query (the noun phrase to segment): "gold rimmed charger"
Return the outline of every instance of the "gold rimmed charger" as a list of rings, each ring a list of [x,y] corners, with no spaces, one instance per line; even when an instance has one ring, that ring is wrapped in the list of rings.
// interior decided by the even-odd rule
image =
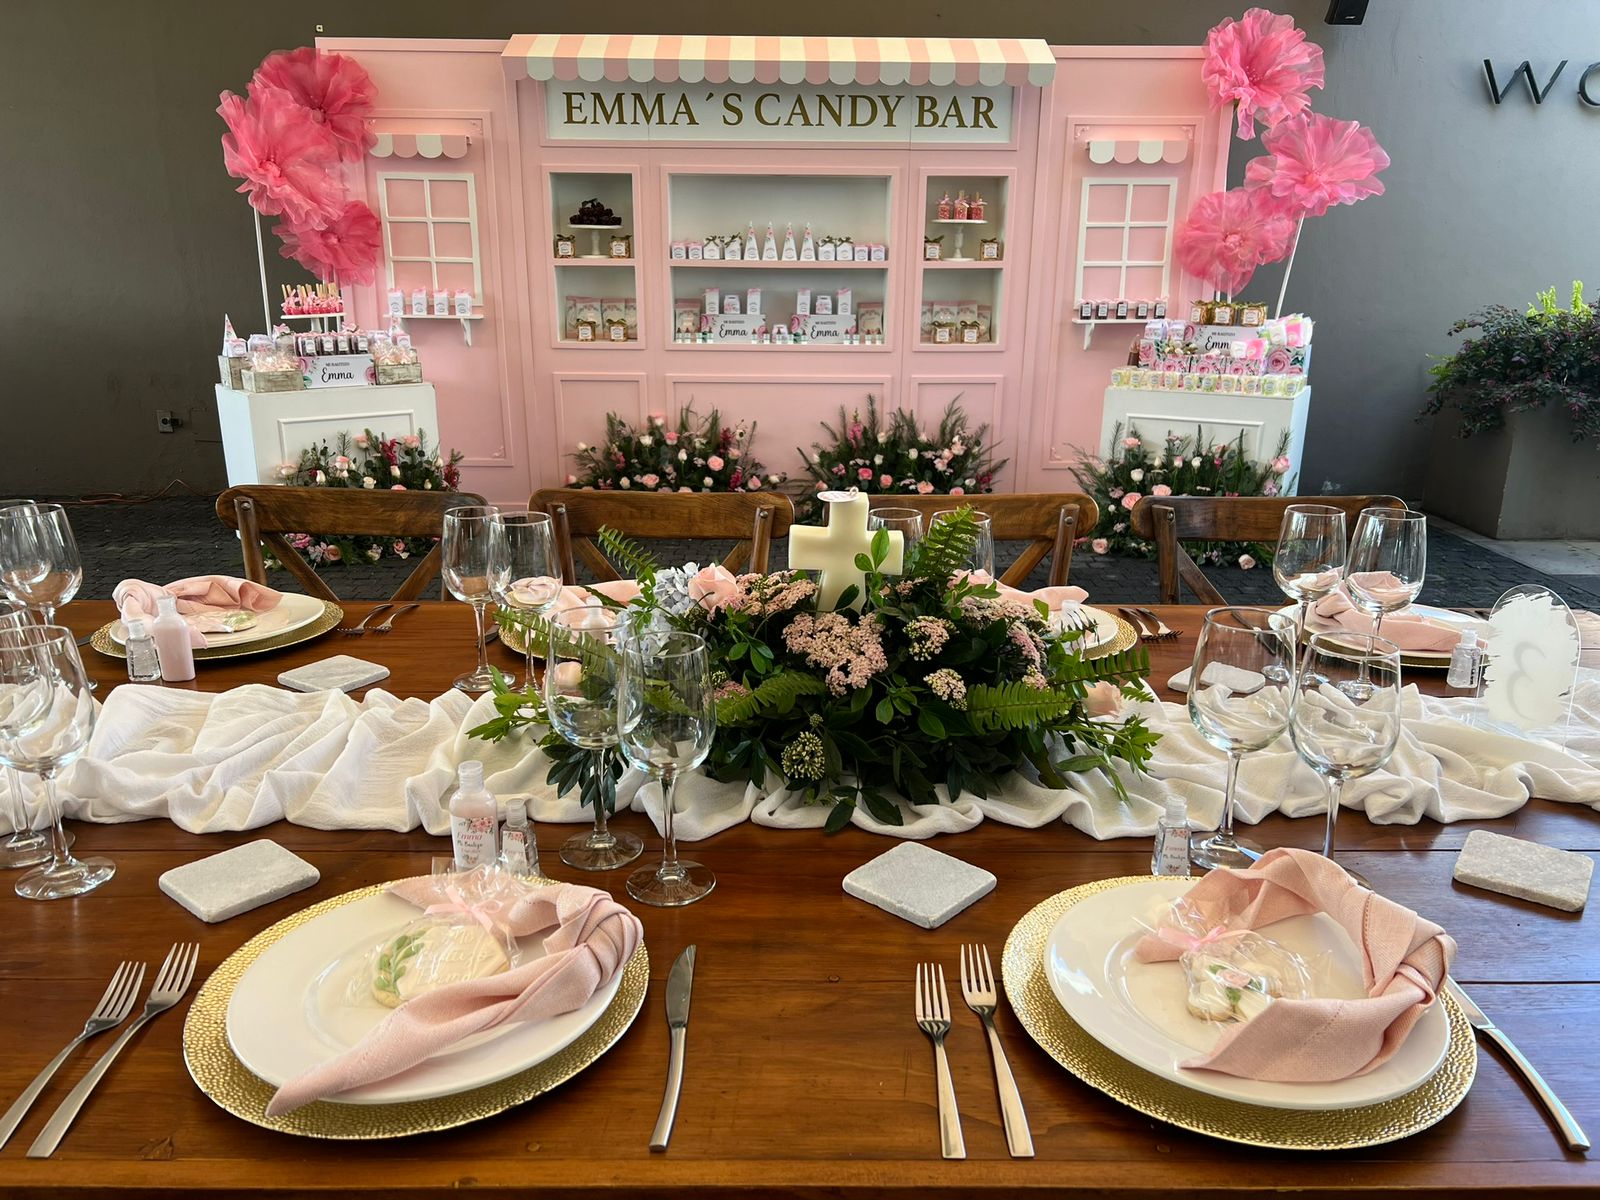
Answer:
[[[492,1084],[451,1095],[407,1103],[367,1105],[319,1101],[278,1117],[268,1117],[264,1109],[277,1089],[248,1070],[233,1053],[226,1034],[227,1011],[235,988],[248,967],[272,945],[323,913],[386,891],[388,883],[348,892],[297,912],[258,934],[217,967],[196,995],[183,1028],[184,1061],[194,1082],[217,1106],[247,1122],[283,1133],[324,1139],[369,1140],[401,1137],[448,1129],[490,1117],[548,1092],[598,1060],[631,1025],[642,1007],[648,984],[649,955],[642,943],[625,966],[617,992],[594,1025],[558,1053],[524,1071]],[[542,885],[553,886],[556,880],[536,879]]]
[[[1132,625],[1121,617],[1107,613],[1116,624],[1117,632],[1113,638],[1084,652],[1082,657],[1086,660],[1093,660],[1121,652],[1131,648],[1138,643],[1139,637]]]
[[[344,618],[344,611],[337,603],[322,601],[322,613],[309,623],[260,640],[223,647],[196,648],[193,653],[197,662],[232,658],[259,654],[299,644],[314,639],[337,627]],[[126,649],[112,638],[111,631],[118,622],[113,620],[94,632],[90,641],[91,648],[109,657],[126,658]]]
[[[1043,954],[1050,934],[1063,913],[1086,897],[1149,879],[1139,876],[1095,881],[1052,896],[1027,913],[1008,936],[1003,955],[1003,980],[1013,1009],[1029,1035],[1061,1065],[1091,1087],[1140,1112],[1183,1129],[1242,1144],[1283,1149],[1328,1150],[1355,1148],[1397,1140],[1427,1129],[1453,1111],[1471,1088],[1478,1056],[1473,1033],[1460,1007],[1443,992],[1438,998],[1449,1018],[1449,1044],[1442,1064],[1428,1080],[1411,1091],[1384,1102],[1354,1108],[1304,1110],[1259,1106],[1207,1095],[1140,1068],[1095,1040],[1065,1012],[1047,980]]]

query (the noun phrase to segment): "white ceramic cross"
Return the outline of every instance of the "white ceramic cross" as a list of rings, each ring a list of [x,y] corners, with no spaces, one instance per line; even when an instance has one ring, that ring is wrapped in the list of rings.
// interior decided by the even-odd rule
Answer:
[[[853,490],[824,492],[818,497],[828,504],[828,521],[825,527],[791,527],[789,564],[792,569],[819,571],[818,590],[818,610],[823,611],[835,610],[840,595],[853,584],[859,589],[854,607],[859,608],[865,598],[858,593],[865,583],[865,575],[855,564],[856,554],[870,554],[873,532],[868,529],[870,503],[866,494]],[[887,574],[899,574],[903,569],[904,547],[903,535],[897,531],[889,531],[889,554],[879,569]]]

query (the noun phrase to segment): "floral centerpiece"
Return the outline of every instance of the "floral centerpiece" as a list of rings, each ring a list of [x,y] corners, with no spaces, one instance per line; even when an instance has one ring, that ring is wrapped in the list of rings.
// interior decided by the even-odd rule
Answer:
[[[1504,306],[1490,307],[1450,328],[1453,335],[1475,330],[1453,355],[1441,358],[1431,366],[1430,398],[1423,412],[1433,415],[1450,405],[1460,411],[1459,434],[1464,437],[1504,427],[1508,414],[1556,404],[1568,413],[1573,441],[1600,438],[1600,310],[1584,302],[1582,282],[1573,282],[1570,307],[1562,308],[1552,287],[1523,313]]]
[[[290,486],[404,490],[458,491],[463,454],[456,450],[445,453],[430,446],[424,431],[390,439],[365,428],[360,434],[340,433],[331,445],[325,441],[304,449],[297,462],[283,462],[278,469],[279,481]],[[298,533],[286,535],[286,540],[316,567],[378,561],[388,557],[403,559],[430,551],[434,539],[418,538],[394,539],[334,533]]]
[[[988,796],[1014,770],[1030,771],[1049,786],[1065,787],[1067,774],[1109,768],[1116,759],[1141,769],[1158,738],[1138,717],[1106,719],[1149,668],[1142,647],[1090,660],[1076,648],[1080,633],[1054,630],[1044,604],[1005,596],[991,579],[960,570],[977,536],[970,507],[936,525],[908,554],[902,575],[884,574],[890,536],[881,530],[856,562],[865,586],[847,588],[834,611],[818,610],[816,584],[800,571],[735,576],[723,569],[661,568],[637,545],[608,530],[599,539],[622,571],[636,578],[640,595],[628,606],[637,621],[696,633],[706,640],[718,685],[716,738],[704,769],[715,779],[793,790],[808,802],[831,806],[826,828],[841,829],[858,803],[885,825],[902,823],[895,797],[926,805],[967,792]],[[553,760],[549,778],[563,790],[581,782],[585,803],[613,796],[618,767],[597,754],[585,764],[554,734],[540,743]],[[512,692],[501,684],[495,698],[498,715],[470,734],[494,740],[545,719],[537,691]],[[525,627],[535,640],[562,636],[545,618],[504,611],[501,623]]]
[[[567,486],[599,490],[635,490],[661,492],[753,492],[782,483],[784,476],[769,472],[751,453],[756,424],[725,425],[715,408],[702,420],[688,407],[680,413],[675,427],[668,428],[664,415],[652,415],[644,428],[637,429],[615,414],[607,414],[605,442],[598,445],[579,442],[574,456],[579,470],[567,476]]]
[[[868,395],[866,416],[840,408],[838,428],[823,422],[828,444],[815,443],[809,455],[801,452],[816,491],[854,487],[864,493],[932,494],[967,495],[993,492],[995,476],[1009,460],[996,460],[987,443],[989,425],[972,428],[957,396],[948,404],[934,432],[920,428],[914,414],[898,408],[882,422],[875,397]],[[820,516],[820,502],[811,496],[802,502],[802,515]]]
[[[1125,436],[1119,423],[1113,430],[1109,456],[1104,458],[1082,451],[1072,469],[1081,486],[1098,503],[1101,516],[1092,536],[1078,540],[1099,555],[1113,554],[1150,558],[1155,556],[1155,544],[1138,536],[1131,528],[1131,512],[1144,496],[1276,496],[1285,489],[1284,479],[1292,464],[1286,455],[1289,431],[1282,432],[1274,457],[1266,463],[1253,461],[1245,454],[1243,434],[1235,443],[1211,443],[1199,428],[1192,439],[1168,433],[1159,447],[1154,447],[1130,425]],[[1230,561],[1247,570],[1259,564],[1270,565],[1273,548],[1259,543],[1199,542],[1185,545],[1197,562],[1219,565]]]

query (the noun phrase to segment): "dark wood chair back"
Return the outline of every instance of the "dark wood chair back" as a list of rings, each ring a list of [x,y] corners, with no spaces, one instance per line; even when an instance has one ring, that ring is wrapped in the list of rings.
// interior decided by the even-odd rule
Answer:
[[[221,522],[240,533],[246,579],[267,583],[262,549],[263,543],[310,594],[332,602],[338,599],[305,558],[287,542],[286,533],[331,533],[396,538],[416,537],[440,539],[445,511],[457,507],[486,504],[481,496],[466,492],[390,491],[262,485],[244,485],[228,488],[216,500],[216,512]],[[391,599],[401,601],[419,598],[440,568],[441,552],[438,543],[421,559]]]
[[[1132,511],[1130,522],[1135,533],[1156,543],[1162,604],[1180,604],[1181,585],[1187,585],[1201,604],[1222,605],[1228,603],[1182,546],[1185,540],[1207,540],[1276,543],[1285,510],[1294,504],[1321,504],[1345,511],[1348,534],[1354,533],[1355,518],[1363,508],[1382,507],[1404,510],[1408,506],[1397,497],[1384,495],[1333,496],[1314,495],[1273,497],[1143,497]]]
[[[529,505],[551,515],[565,583],[578,583],[577,563],[580,559],[599,581],[618,579],[618,573],[593,539],[605,527],[636,539],[735,539],[735,545],[722,564],[735,573],[747,571],[766,573],[771,539],[786,536],[794,521],[794,503],[782,493],[692,493],[630,492],[553,488],[535,492]]]
[[[1075,538],[1093,531],[1098,521],[1098,506],[1092,498],[1080,493],[998,493],[966,496],[877,494],[870,498],[872,508],[910,507],[922,513],[926,524],[936,512],[954,509],[966,504],[990,516],[993,536],[996,540],[1026,540],[1029,544],[1001,576],[1001,582],[1018,588],[1046,556],[1052,556],[1048,580],[1051,587],[1067,583]]]

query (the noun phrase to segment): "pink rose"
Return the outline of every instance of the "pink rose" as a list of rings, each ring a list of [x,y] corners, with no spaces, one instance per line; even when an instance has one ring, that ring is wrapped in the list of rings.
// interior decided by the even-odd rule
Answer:
[[[677,490],[680,493],[690,493],[694,490],[688,486],[679,486]]]
[[[1153,496],[1169,496],[1173,493],[1170,486],[1163,484],[1156,484],[1151,489],[1150,494]]]
[[[762,485],[760,477],[753,474],[749,480],[747,486],[749,490],[759,490]]]
[[[1112,488],[1109,493],[1110,498],[1115,500],[1119,498],[1124,494],[1122,488]]]
[[[1125,448],[1134,449],[1142,445],[1141,438],[1130,436],[1124,438],[1122,443]]]
[[[651,423],[659,427],[664,424],[665,415],[661,413],[652,413],[650,416]]]
[[[1237,561],[1240,568],[1244,570],[1249,570],[1254,568],[1257,564],[1256,560],[1249,554],[1244,554],[1239,556]]]
[[[1291,465],[1290,459],[1286,456],[1280,456],[1271,461],[1271,468],[1276,472],[1282,473],[1287,472]]]
[[[1109,716],[1115,716],[1122,709],[1123,701],[1120,689],[1115,683],[1106,681],[1093,684],[1087,688],[1085,698],[1086,711],[1091,718]]]
[[[736,446],[729,449],[728,456],[730,459],[737,460],[741,458],[743,453],[743,450]]]
[[[959,486],[955,486],[950,489],[949,494],[955,496],[965,495],[965,491],[963,487]]]
[[[712,455],[706,461],[706,467],[713,471],[721,471],[725,465],[724,459],[717,455]]]
[[[857,472],[859,479],[863,481],[870,481],[874,475],[871,467],[863,466]]]
[[[879,478],[879,483],[880,487],[887,489],[892,487],[894,482],[892,474],[884,473]]]
[[[677,431],[667,431],[663,436],[667,444],[672,445],[676,445],[679,439],[679,435]]]
[[[368,439],[366,433],[356,434],[353,440],[353,444],[359,448],[366,448],[368,444]]]
[[[1108,554],[1109,546],[1109,541],[1105,538],[1094,538],[1090,544],[1093,552],[1100,555]]]
[[[815,490],[819,492],[825,490],[827,485],[824,481],[819,480],[814,483]]]
[[[397,555],[405,555],[407,552],[407,543],[403,540],[396,540],[392,546],[393,552]]]
[[[1136,506],[1142,497],[1140,493],[1136,492],[1129,492],[1122,496],[1120,503],[1123,508],[1130,511]]]
[[[421,443],[420,437],[414,434],[409,435],[405,435],[402,439],[403,444],[409,448],[419,448]]]
[[[389,490],[397,490],[402,491],[407,490],[404,484],[393,484]]]
[[[649,473],[640,477],[639,482],[647,487],[653,488],[657,486],[659,482],[659,477],[653,473]]]
[[[917,493],[925,495],[932,493],[934,489],[933,484],[927,481],[919,481],[916,486]]]
[[[720,564],[703,568],[688,581],[686,590],[690,600],[698,604],[708,612],[715,612],[729,602],[739,591],[739,585],[735,576]]]
[[[329,544],[323,548],[323,557],[325,561],[334,562],[339,562],[342,558],[342,553],[340,549],[337,545]]]
[[[566,484],[569,486],[576,484],[577,479],[576,475],[569,473],[566,477]]]

